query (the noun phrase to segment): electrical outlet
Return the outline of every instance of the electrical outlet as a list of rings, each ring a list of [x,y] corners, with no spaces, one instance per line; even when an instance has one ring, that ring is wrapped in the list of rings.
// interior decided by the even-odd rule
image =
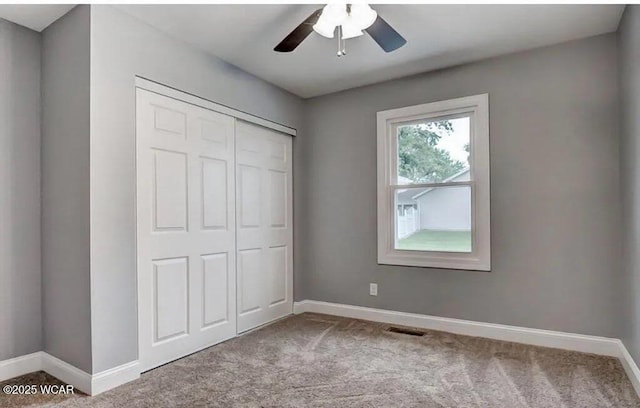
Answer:
[[[370,283],[370,295],[373,296],[377,296],[378,294],[378,285],[375,283]]]

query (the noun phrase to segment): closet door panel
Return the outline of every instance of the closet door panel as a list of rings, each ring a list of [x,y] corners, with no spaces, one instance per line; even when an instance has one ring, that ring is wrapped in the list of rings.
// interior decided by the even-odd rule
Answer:
[[[136,130],[137,182],[139,328],[140,362],[144,371],[228,339],[235,335],[292,313],[293,304],[292,173],[292,137],[176,99],[137,88],[137,126]]]
[[[257,260],[256,267],[250,269],[238,262],[238,286],[239,292],[238,331],[243,332],[292,313],[292,213],[292,188],[291,137],[248,123],[237,121],[236,126],[237,205],[238,222],[237,235],[238,259],[249,254]]]
[[[235,214],[235,119],[206,109],[138,88],[137,93],[137,204],[138,268],[140,360],[144,371],[232,337],[236,336]]]

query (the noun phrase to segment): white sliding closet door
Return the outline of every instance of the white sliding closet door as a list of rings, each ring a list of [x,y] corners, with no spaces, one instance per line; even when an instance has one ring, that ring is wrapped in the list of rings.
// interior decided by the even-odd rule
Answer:
[[[235,187],[234,118],[148,91],[137,89],[137,170],[138,268],[140,360],[144,371],[230,338],[236,336],[235,215]]]
[[[236,167],[237,259],[237,290],[238,332],[242,332],[292,313],[292,265],[293,261],[292,232],[292,138],[271,130],[237,120],[236,125]]]

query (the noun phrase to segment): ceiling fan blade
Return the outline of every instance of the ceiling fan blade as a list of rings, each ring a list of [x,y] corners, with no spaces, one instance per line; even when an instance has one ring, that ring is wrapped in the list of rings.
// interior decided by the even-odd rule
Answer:
[[[274,48],[274,51],[281,52],[290,52],[296,49],[299,45],[313,30],[313,26],[318,20],[322,12],[322,9],[318,9],[299,25],[286,37]]]
[[[365,30],[377,43],[385,52],[389,53],[405,45],[407,41],[380,16],[379,15],[375,21],[370,27]]]

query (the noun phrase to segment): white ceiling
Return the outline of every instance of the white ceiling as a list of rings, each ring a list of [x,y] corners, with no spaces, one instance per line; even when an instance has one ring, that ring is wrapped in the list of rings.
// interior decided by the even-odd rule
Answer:
[[[213,54],[255,75],[302,97],[310,97],[504,54],[615,31],[624,9],[624,5],[373,5],[379,14],[408,40],[407,45],[388,55],[367,35],[347,41],[347,56],[338,59],[336,42],[313,33],[292,53],[277,53],[272,50],[290,31],[320,6],[306,5],[122,5],[117,7],[171,35]],[[0,5],[0,17],[40,32],[75,5],[42,5]]]
[[[39,32],[43,30],[52,23],[65,14],[75,6],[75,4],[61,4],[57,5],[53,4],[0,4],[0,17],[7,20]]]
[[[409,41],[406,46],[386,55],[368,35],[347,41],[347,56],[338,59],[336,42],[313,33],[292,53],[277,53],[272,50],[289,32],[320,6],[302,5],[126,5],[119,8],[172,35],[211,53],[253,74],[302,97],[310,97],[508,53],[615,31],[624,9],[623,5],[373,5],[379,14]]]

